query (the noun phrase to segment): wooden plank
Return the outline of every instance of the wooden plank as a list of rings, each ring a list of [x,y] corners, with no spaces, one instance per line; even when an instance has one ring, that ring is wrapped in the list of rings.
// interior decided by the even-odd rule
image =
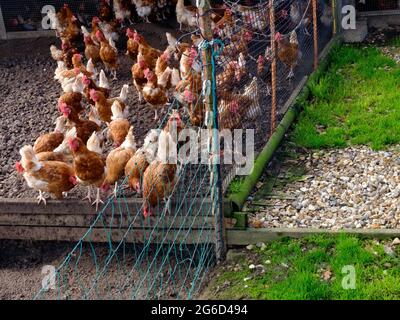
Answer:
[[[371,238],[380,238],[378,239],[400,237],[400,229],[345,229],[336,231],[336,230],[300,228],[291,228],[261,229],[249,228],[245,230],[227,230],[227,237],[228,245],[234,246],[235,245],[246,245],[261,242],[270,242],[279,239],[283,237],[300,238],[312,235],[317,235],[324,234],[335,235],[343,233],[359,235],[359,236]]]
[[[127,228],[132,224],[132,228],[170,228],[201,229],[205,228],[210,229],[214,227],[214,218],[201,215],[191,216],[166,216],[161,219],[156,216],[152,216],[144,220],[141,213],[137,216],[129,216],[115,212],[114,217],[110,214],[105,214],[97,221],[95,226],[100,228],[104,227],[123,228]],[[0,226],[39,226],[80,227],[90,227],[95,221],[98,216],[85,214],[79,215],[62,215],[58,214],[54,215],[32,214],[15,214],[0,214]]]
[[[400,10],[396,9],[394,10],[388,10],[370,11],[363,11],[365,12],[358,11],[357,14],[358,17],[370,17],[381,16],[385,16],[400,15]]]
[[[160,243],[171,242],[191,244],[206,243],[213,243],[215,240],[215,235],[213,230],[183,230],[178,233],[174,231],[167,232],[148,230],[130,230],[126,235],[127,229],[117,229],[107,230],[96,228],[92,229],[87,235],[87,228],[55,227],[29,227],[7,226],[0,226],[0,239],[28,240],[43,241],[78,241],[83,237],[82,241],[87,242],[91,241],[94,242],[119,242],[124,238],[126,242],[133,243],[144,243],[150,241],[153,243]]]
[[[6,36],[7,40],[20,39],[38,38],[43,37],[55,37],[56,35],[55,31],[53,30],[39,30],[37,31],[23,31],[11,32],[7,32]]]
[[[59,214],[63,215],[67,214],[72,215],[97,215],[95,207],[86,202],[79,200],[49,200],[46,205],[38,205],[34,199],[0,199],[0,214],[12,213],[25,214]],[[193,203],[191,210],[191,214],[198,214],[199,210],[204,213],[209,212],[211,204],[211,199],[193,199],[177,204],[173,199],[171,202],[171,212],[174,213],[179,210],[183,216],[187,214],[187,208]],[[143,200],[139,198],[133,198],[131,199],[118,199],[113,202],[115,210],[118,211],[120,207],[123,212],[130,212],[132,216],[138,212],[142,211]],[[164,204],[162,203],[159,209],[154,211],[157,216],[164,208]],[[111,202],[104,211],[111,212],[113,207]],[[103,210],[101,206],[99,210]]]

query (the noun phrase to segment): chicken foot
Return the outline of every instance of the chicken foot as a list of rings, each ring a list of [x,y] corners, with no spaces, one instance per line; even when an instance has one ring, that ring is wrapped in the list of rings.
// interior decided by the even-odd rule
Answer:
[[[118,182],[115,182],[115,185],[113,193],[113,194],[116,199],[118,195]]]
[[[172,207],[171,200],[171,196],[167,197],[169,198],[165,198],[163,199],[165,203],[166,209],[166,214],[171,215],[172,213]]]
[[[111,73],[112,77],[113,76],[112,80],[118,80],[117,75],[116,76],[117,71],[116,70],[112,70]]]
[[[45,197],[42,191],[39,190],[39,196],[37,197],[38,203],[39,205],[42,201],[44,204],[45,205],[47,205],[47,202]]]
[[[100,188],[97,188],[97,194],[96,199],[92,204],[92,205],[96,205],[96,211],[98,211],[99,204],[103,204],[105,203],[101,200],[100,195]]]
[[[293,67],[291,67],[290,70],[289,75],[288,73],[287,79],[290,79],[294,77]]]
[[[92,202],[91,193],[91,187],[89,186],[87,187],[88,191],[87,196],[81,200],[83,201],[88,200],[90,204]]]

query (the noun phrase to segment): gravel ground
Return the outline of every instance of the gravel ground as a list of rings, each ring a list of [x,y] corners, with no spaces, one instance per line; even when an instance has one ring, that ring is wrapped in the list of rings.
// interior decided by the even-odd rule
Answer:
[[[251,225],[258,227],[281,227],[322,228],[336,230],[344,228],[370,228],[374,229],[385,228],[400,228],[400,149],[398,146],[386,151],[374,151],[366,147],[354,147],[341,150],[320,151],[301,156],[296,160],[285,160],[295,166],[305,166],[306,172],[301,178],[283,187],[282,193],[274,199],[269,199],[263,204],[263,208],[251,216]],[[285,175],[284,169],[280,175]]]

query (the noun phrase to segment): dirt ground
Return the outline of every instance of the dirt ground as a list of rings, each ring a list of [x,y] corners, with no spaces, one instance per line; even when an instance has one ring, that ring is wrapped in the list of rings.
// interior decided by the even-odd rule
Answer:
[[[36,197],[36,192],[29,189],[24,181],[17,173],[14,166],[20,157],[18,152],[21,147],[27,144],[33,144],[38,136],[53,129],[55,120],[59,115],[57,108],[57,100],[62,93],[61,86],[53,79],[56,62],[51,59],[49,49],[50,44],[55,43],[59,45],[58,40],[51,38],[43,39],[21,40],[0,43],[0,100],[2,104],[0,116],[0,198],[31,198]],[[140,146],[146,133],[152,128],[157,128],[159,124],[154,121],[154,111],[144,103],[139,103],[136,91],[132,84],[131,73],[132,59],[122,54],[126,51],[120,49],[120,66],[118,72],[118,80],[111,82],[112,96],[117,96],[125,83],[131,85],[128,102],[130,113],[129,121],[134,127],[134,134]],[[165,36],[166,30],[176,35],[176,29],[168,25],[160,26],[152,24],[139,24],[134,27],[145,36],[151,44],[158,48],[165,48],[167,44]],[[82,192],[78,187],[68,195],[72,198],[80,197]],[[163,109],[164,114],[168,111]]]
[[[207,247],[199,248],[199,246],[184,249],[166,245],[163,250],[163,254],[155,254],[161,247],[151,246],[145,249],[147,256],[139,258],[143,249],[142,245],[124,244],[109,262],[107,268],[103,269],[110,254],[110,248],[109,244],[84,243],[80,248],[76,248],[67,263],[65,262],[68,255],[75,247],[76,243],[60,242],[41,242],[0,240],[0,300],[63,299],[172,299],[180,298],[186,299],[189,291],[193,290],[192,298],[196,296],[202,283],[201,279],[213,265],[213,256]],[[46,275],[46,266],[58,267],[64,264],[55,280],[55,289],[41,290],[43,281]],[[195,277],[201,267],[200,278]],[[210,253],[204,256],[202,249]],[[95,286],[92,280],[98,277]],[[166,256],[164,252],[171,252]],[[102,269],[106,271],[101,275]],[[163,267],[159,268],[162,263]]]
[[[59,243],[49,242],[38,245],[33,242],[11,241],[2,240],[0,243],[0,300],[31,299],[39,291],[43,277],[42,272],[43,265],[53,265],[57,266],[74,245],[73,243]]]

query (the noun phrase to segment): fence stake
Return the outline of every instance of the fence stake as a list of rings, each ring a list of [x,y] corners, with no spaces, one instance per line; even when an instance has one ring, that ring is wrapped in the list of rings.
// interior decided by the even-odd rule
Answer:
[[[313,31],[314,55],[313,62],[314,70],[316,70],[318,65],[318,39],[317,20],[317,2],[316,0],[312,0],[313,27]]]
[[[204,90],[210,93],[204,97],[206,110],[210,112],[214,119],[210,133],[212,136],[212,156],[217,157],[218,161],[215,165],[213,162],[214,167],[211,173],[211,184],[214,189],[211,194],[212,206],[212,211],[215,221],[216,243],[216,252],[217,262],[219,263],[224,261],[226,256],[226,236],[224,224],[223,197],[219,148],[218,119],[218,114],[217,101],[214,101],[215,97],[213,88],[210,90]],[[199,26],[204,40],[210,44],[213,39],[213,35],[210,14],[210,8],[211,8],[209,0],[198,0],[197,3],[199,18]],[[207,45],[202,51],[201,55],[203,67],[203,81],[215,86],[215,71],[212,66],[213,50],[211,46]]]
[[[270,14],[270,37],[271,41],[270,41],[272,57],[271,66],[271,132],[271,136],[275,130],[276,124],[276,112],[277,96],[276,87],[277,89],[276,79],[277,75],[276,74],[277,65],[276,60],[276,54],[275,31],[275,21],[274,2],[273,0],[269,0]]]
[[[7,39],[6,29],[5,26],[3,17],[2,12],[1,5],[0,7],[0,39],[4,39],[3,40]]]
[[[333,36],[335,36],[337,32],[337,23],[336,18],[337,20],[336,9],[336,0],[331,0],[331,4],[332,20],[333,21],[332,30]]]

